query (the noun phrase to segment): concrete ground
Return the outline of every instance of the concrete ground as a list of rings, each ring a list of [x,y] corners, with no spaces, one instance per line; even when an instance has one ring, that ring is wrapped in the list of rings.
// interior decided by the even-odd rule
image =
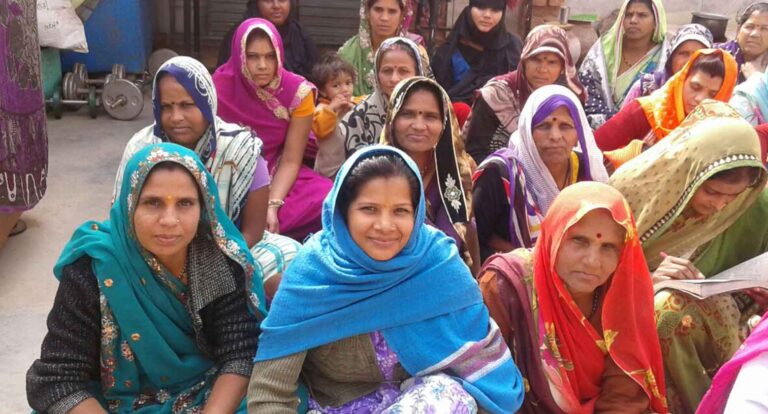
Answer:
[[[77,227],[85,221],[91,219],[103,220],[108,217],[115,173],[125,145],[133,134],[152,122],[151,102],[147,97],[143,113],[136,119],[128,122],[114,120],[102,111],[96,120],[89,118],[85,109],[78,112],[66,112],[60,121],[49,116],[48,125],[49,161],[48,188],[44,198],[35,208],[22,216],[28,225],[28,230],[22,234],[11,238],[0,252],[0,368],[0,414],[29,413],[25,390],[25,374],[34,359],[39,357],[41,342],[47,330],[45,321],[53,302],[57,286],[52,270],[61,250]]]

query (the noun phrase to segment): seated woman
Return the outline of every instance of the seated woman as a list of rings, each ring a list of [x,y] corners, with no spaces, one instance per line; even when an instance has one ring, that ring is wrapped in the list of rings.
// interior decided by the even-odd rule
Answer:
[[[343,166],[323,207],[323,230],[308,241],[288,270],[268,317],[264,322],[248,394],[248,411],[262,413],[295,413],[299,401],[295,394],[300,375],[310,391],[309,407],[323,413],[410,413],[417,409],[436,414],[489,412],[514,413],[522,403],[523,383],[495,323],[490,319],[477,286],[449,237],[425,224],[426,202],[418,166],[404,153],[392,147],[374,146],[356,153]]]
[[[377,78],[374,70],[376,61],[374,57],[385,40],[395,37],[406,37],[418,44],[423,45],[423,37],[408,32],[408,28],[413,17],[412,2],[405,0],[360,0],[360,21],[358,34],[347,40],[339,49],[339,55],[355,68],[357,75],[353,90],[353,96],[367,95],[375,92]]]
[[[699,105],[674,132],[662,141],[618,169],[610,181],[626,198],[635,215],[646,260],[655,281],[702,278],[713,274],[702,274],[695,264],[708,242],[730,227],[758,198],[766,183],[767,178],[760,155],[760,147],[755,130],[725,103],[709,100]],[[663,290],[655,296],[657,327],[664,359],[670,410],[674,412],[693,412],[710,384],[712,374],[731,357],[744,339],[741,320],[752,313],[729,294],[719,295],[700,301],[676,291]]]
[[[53,270],[60,283],[48,321],[48,332],[42,344],[41,357],[33,363],[27,374],[27,399],[34,410],[49,413],[144,412],[171,412],[182,407],[187,411],[245,413],[244,400],[259,332],[258,321],[266,314],[261,283],[254,284],[250,311],[244,286],[251,280],[261,280],[245,241],[221,207],[214,180],[194,152],[175,144],[163,143],[141,149],[127,162],[119,193],[105,222],[87,222],[74,233]]]
[[[765,392],[764,384],[765,379],[768,375],[768,314],[766,314],[747,339],[743,345],[725,365],[719,369],[713,380],[712,386],[703,399],[697,413],[701,414],[744,413],[761,413],[768,412],[768,393]]]
[[[542,223],[540,236],[534,250],[520,249],[493,257],[486,263],[479,279],[480,287],[492,318],[498,323],[507,344],[527,383],[523,413],[543,413],[619,412],[624,413],[667,412],[664,394],[664,373],[658,339],[654,329],[653,308],[653,290],[631,211],[620,193],[606,184],[583,182],[568,187],[557,196]]]
[[[596,145],[579,100],[569,89],[558,85],[547,85],[534,91],[523,108],[517,130],[512,137],[510,148],[498,151],[481,163],[473,177],[473,208],[475,214],[482,261],[497,252],[508,252],[521,247],[533,247],[538,236],[541,219],[547,212],[552,201],[563,188],[579,181],[592,180],[604,182],[608,180],[601,153]]]
[[[470,0],[455,22],[445,43],[436,50],[432,59],[435,78],[442,87],[446,90],[452,101],[472,104],[475,98],[475,92],[492,78],[515,70],[518,66],[522,48],[522,43],[519,37],[507,31],[504,22],[506,7],[506,0]]]
[[[618,114],[594,132],[597,144],[615,168],[661,140],[678,127],[685,117],[705,99],[714,99],[725,103],[731,98],[737,77],[736,64],[732,56],[727,52],[716,49],[704,49],[694,52],[687,64],[660,89],[646,97],[639,98],[625,105]]]
[[[518,69],[509,73],[492,79],[480,89],[472,109],[471,119],[464,129],[464,134],[468,152],[478,164],[493,152],[506,147],[513,132],[517,130],[519,115],[531,92],[543,86],[556,83],[566,86],[577,95],[582,103],[586,100],[586,93],[578,78],[572,57],[569,50],[565,30],[549,24],[535,27],[527,36]]]
[[[584,59],[579,71],[581,82],[586,88],[588,97],[585,109],[592,128],[597,129],[617,112],[628,91],[642,73],[651,73],[665,64],[664,45],[666,33],[666,22],[665,13],[661,0],[624,0],[613,26],[593,45]]]
[[[481,267],[477,235],[473,220],[471,191],[472,187],[471,175],[473,168],[471,159],[464,150],[458,126],[449,97],[435,81],[424,77],[414,77],[400,82],[391,96],[386,126],[381,138],[382,144],[394,146],[406,152],[418,166],[422,180],[425,184],[426,212],[428,223],[441,230],[455,241],[463,259],[475,276]]]
[[[401,80],[416,76],[429,76],[429,61],[422,49],[412,41],[402,37],[393,37],[382,42],[376,53],[375,62],[376,79],[374,92],[367,97],[344,116],[331,136],[321,141],[317,159],[314,168],[325,176],[333,178],[344,161],[358,150],[378,143],[385,124],[389,99],[395,87]]]
[[[689,60],[695,50],[712,48],[713,37],[709,29],[699,24],[692,23],[681,26],[670,41],[670,46],[666,51],[665,63],[663,67],[651,73],[643,73],[626,94],[622,106],[640,97],[647,96],[664,85],[670,77],[679,72]]]
[[[264,231],[265,226],[270,179],[266,163],[261,156],[262,142],[250,129],[222,121],[217,115],[217,95],[209,73],[202,63],[191,58],[179,56],[171,59],[161,66],[157,72],[153,84],[153,109],[155,123],[136,133],[127,144],[117,173],[113,198],[118,195],[122,184],[125,166],[135,153],[147,146],[161,142],[173,142],[195,151],[214,177],[224,211],[240,230],[259,267],[271,299],[283,272],[295,255],[300,245],[293,239]]]
[[[736,21],[738,27],[735,39],[715,46],[725,50],[734,56],[738,65],[738,83],[743,82],[755,74],[761,73],[768,69],[768,2],[758,1],[749,5],[737,16]]]
[[[289,71],[308,78],[315,64],[318,60],[318,50],[307,30],[298,19],[298,7],[295,0],[249,0],[245,14],[239,23],[231,27],[220,43],[217,67],[226,63],[231,55],[231,47],[232,39],[239,24],[250,18],[263,18],[270,21],[277,28],[284,43],[285,53],[284,67]]]
[[[756,74],[734,88],[733,96],[729,102],[752,126],[757,126],[768,122],[768,72]]]
[[[263,142],[262,153],[267,162],[272,179],[269,195],[266,223],[268,231],[285,235],[300,240],[320,228],[320,208],[323,198],[330,190],[332,183],[326,178],[319,175],[303,163],[315,107],[315,88],[303,78],[284,69],[284,53],[280,36],[272,24],[262,19],[249,19],[239,26],[233,39],[232,47],[233,53],[229,61],[215,72],[213,79],[218,95],[219,116],[226,121],[248,126],[258,133]]]

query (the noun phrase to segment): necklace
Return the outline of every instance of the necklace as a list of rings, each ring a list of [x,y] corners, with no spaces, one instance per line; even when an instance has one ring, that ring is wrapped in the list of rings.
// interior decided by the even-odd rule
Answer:
[[[592,307],[591,311],[589,315],[586,319],[590,321],[595,314],[597,310],[599,304],[600,292],[600,288],[596,289],[593,295],[593,300]]]
[[[178,278],[183,285],[188,285],[188,280],[189,278],[187,269],[187,265],[185,262],[185,265],[183,269]]]

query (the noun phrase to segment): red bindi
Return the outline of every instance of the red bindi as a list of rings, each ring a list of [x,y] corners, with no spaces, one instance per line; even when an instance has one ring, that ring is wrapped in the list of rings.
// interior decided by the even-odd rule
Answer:
[[[597,239],[601,239],[602,238],[602,234],[601,233],[597,233],[596,235]]]

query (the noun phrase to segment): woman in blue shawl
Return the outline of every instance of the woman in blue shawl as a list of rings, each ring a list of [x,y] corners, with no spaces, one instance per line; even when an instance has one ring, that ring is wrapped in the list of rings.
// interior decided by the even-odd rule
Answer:
[[[127,162],[123,183],[106,222],[87,222],[75,231],[53,270],[60,283],[48,323],[49,330],[42,344],[41,358],[34,362],[27,375],[27,395],[30,405],[39,412],[62,413],[72,411],[128,413],[162,413],[199,412],[203,407],[224,412],[245,412],[244,396],[257,343],[258,322],[265,314],[260,274],[254,274],[254,261],[240,233],[222,209],[214,180],[194,152],[175,144],[163,143],[141,149]]]
[[[262,333],[248,393],[249,411],[263,413],[294,413],[299,402],[296,393],[299,375],[310,390],[309,407],[322,413],[379,413],[412,412],[416,406],[435,413],[473,413],[479,408],[492,413],[512,413],[521,406],[523,395],[522,379],[494,322],[490,319],[475,281],[458,253],[454,240],[425,223],[425,204],[423,186],[417,166],[405,153],[392,147],[374,146],[356,152],[341,168],[331,193],[325,199],[322,213],[323,229],[307,242],[285,274],[267,318],[262,322]]]

